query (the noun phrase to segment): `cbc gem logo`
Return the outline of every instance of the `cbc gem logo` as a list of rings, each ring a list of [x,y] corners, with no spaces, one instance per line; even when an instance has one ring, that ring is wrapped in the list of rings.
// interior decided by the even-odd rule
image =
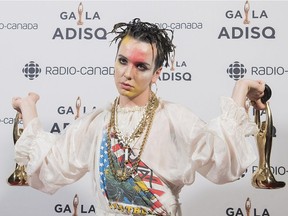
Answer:
[[[227,69],[227,74],[228,74],[230,78],[234,79],[236,81],[243,78],[244,76],[247,72],[247,70],[243,64],[237,61],[233,62],[235,63],[230,64],[228,68]]]
[[[24,69],[23,67],[22,71],[25,77],[29,79],[29,80],[33,80],[38,77],[41,72],[41,69],[38,64],[33,61],[28,62],[30,63],[25,64]]]

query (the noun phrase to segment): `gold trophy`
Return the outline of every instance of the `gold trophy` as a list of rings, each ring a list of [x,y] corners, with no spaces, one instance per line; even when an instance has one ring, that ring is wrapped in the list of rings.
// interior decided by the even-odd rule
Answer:
[[[256,171],[253,175],[252,180],[252,184],[255,188],[264,189],[274,189],[281,188],[285,186],[285,182],[280,181],[276,181],[271,171],[270,166],[270,158],[272,146],[273,132],[273,125],[272,114],[270,106],[268,101],[271,96],[271,90],[269,86],[265,84],[265,89],[263,98],[261,98],[262,102],[266,104],[266,121],[260,122],[260,111],[258,110],[255,111],[255,121],[258,126],[259,130],[257,134],[257,144],[259,156],[259,165]]]
[[[27,180],[27,174],[25,170],[25,166],[21,165],[20,165],[16,163],[15,169],[14,171],[8,179],[8,183],[12,186],[26,186],[28,185]],[[13,136],[14,146],[21,135],[23,131],[23,128],[19,128],[19,120],[23,119],[21,115],[18,111],[14,120],[13,131]]]
[[[249,0],[246,0],[245,5],[244,3],[244,7],[245,17],[243,23],[245,24],[249,24],[250,22],[248,18],[248,14],[250,10],[250,5],[248,1]]]
[[[83,5],[81,1],[78,7],[78,12],[79,18],[77,22],[77,25],[83,25],[83,21],[82,17],[83,13]]]
[[[77,211],[78,206],[79,202],[79,199],[77,194],[76,193],[73,199],[73,205],[74,211],[72,215],[73,216],[78,216]]]

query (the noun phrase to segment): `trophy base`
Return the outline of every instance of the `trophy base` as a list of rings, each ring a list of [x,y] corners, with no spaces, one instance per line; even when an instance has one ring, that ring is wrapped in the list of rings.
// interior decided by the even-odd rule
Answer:
[[[286,183],[285,185],[285,182],[279,181],[272,182],[264,181],[255,181],[257,182],[253,182],[252,184],[255,188],[260,189],[277,189],[285,187]]]
[[[28,184],[26,181],[20,180],[16,180],[18,179],[14,180],[8,179],[7,183],[11,186],[28,186]]]
[[[25,183],[21,182],[9,182],[7,183],[11,186],[30,186],[28,184],[24,182]]]
[[[261,169],[261,170],[256,171],[255,175],[253,177],[252,182],[252,186],[259,189],[276,189],[285,187],[285,182],[275,180],[275,179],[270,170],[265,169]]]
[[[19,166],[17,163],[14,171],[10,176],[7,181],[10,186],[28,186],[27,179],[27,177],[24,166]]]
[[[18,178],[14,173],[8,178],[8,179],[7,183],[11,186],[28,186],[28,184],[26,180]]]

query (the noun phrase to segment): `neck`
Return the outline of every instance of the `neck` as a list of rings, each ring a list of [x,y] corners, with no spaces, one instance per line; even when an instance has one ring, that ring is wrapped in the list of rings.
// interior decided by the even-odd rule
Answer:
[[[134,98],[130,98],[122,95],[119,96],[119,106],[121,107],[125,107],[144,106],[148,103],[150,96],[150,91],[148,95],[147,93],[145,96],[138,97],[140,96]]]

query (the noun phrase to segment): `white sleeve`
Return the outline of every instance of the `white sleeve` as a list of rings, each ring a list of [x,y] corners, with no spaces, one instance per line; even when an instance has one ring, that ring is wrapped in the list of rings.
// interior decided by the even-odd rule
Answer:
[[[156,113],[152,129],[142,157],[146,164],[153,169],[155,173],[178,190],[184,185],[188,185],[193,183],[197,172],[214,183],[221,184],[237,180],[256,159],[254,149],[247,135],[254,134],[258,131],[256,124],[250,120],[244,108],[239,107],[231,98],[222,98],[221,102],[222,114],[216,118],[207,123],[194,114],[189,108],[176,104],[168,102],[162,102],[158,112]]]
[[[28,182],[30,186],[47,193],[53,193],[65,185],[73,183],[83,176],[89,169],[89,160],[93,151],[94,146],[92,142],[96,133],[89,129],[96,114],[94,114],[84,118],[78,119],[67,127],[63,133],[64,134],[54,134],[43,131],[40,122],[38,118],[33,119],[26,127],[15,145],[15,160],[20,165],[26,165],[27,167]]]
[[[249,117],[244,108],[239,106],[231,98],[221,97],[221,104],[222,114],[207,124],[204,128],[205,134],[202,138],[204,142],[198,146],[192,155],[193,161],[197,163],[198,160],[202,160],[202,165],[197,171],[211,181],[215,183],[221,184],[239,179],[239,178],[245,171],[256,159],[253,147],[246,137],[257,133],[258,129],[255,123],[249,119]],[[203,160],[203,151],[207,158]]]

